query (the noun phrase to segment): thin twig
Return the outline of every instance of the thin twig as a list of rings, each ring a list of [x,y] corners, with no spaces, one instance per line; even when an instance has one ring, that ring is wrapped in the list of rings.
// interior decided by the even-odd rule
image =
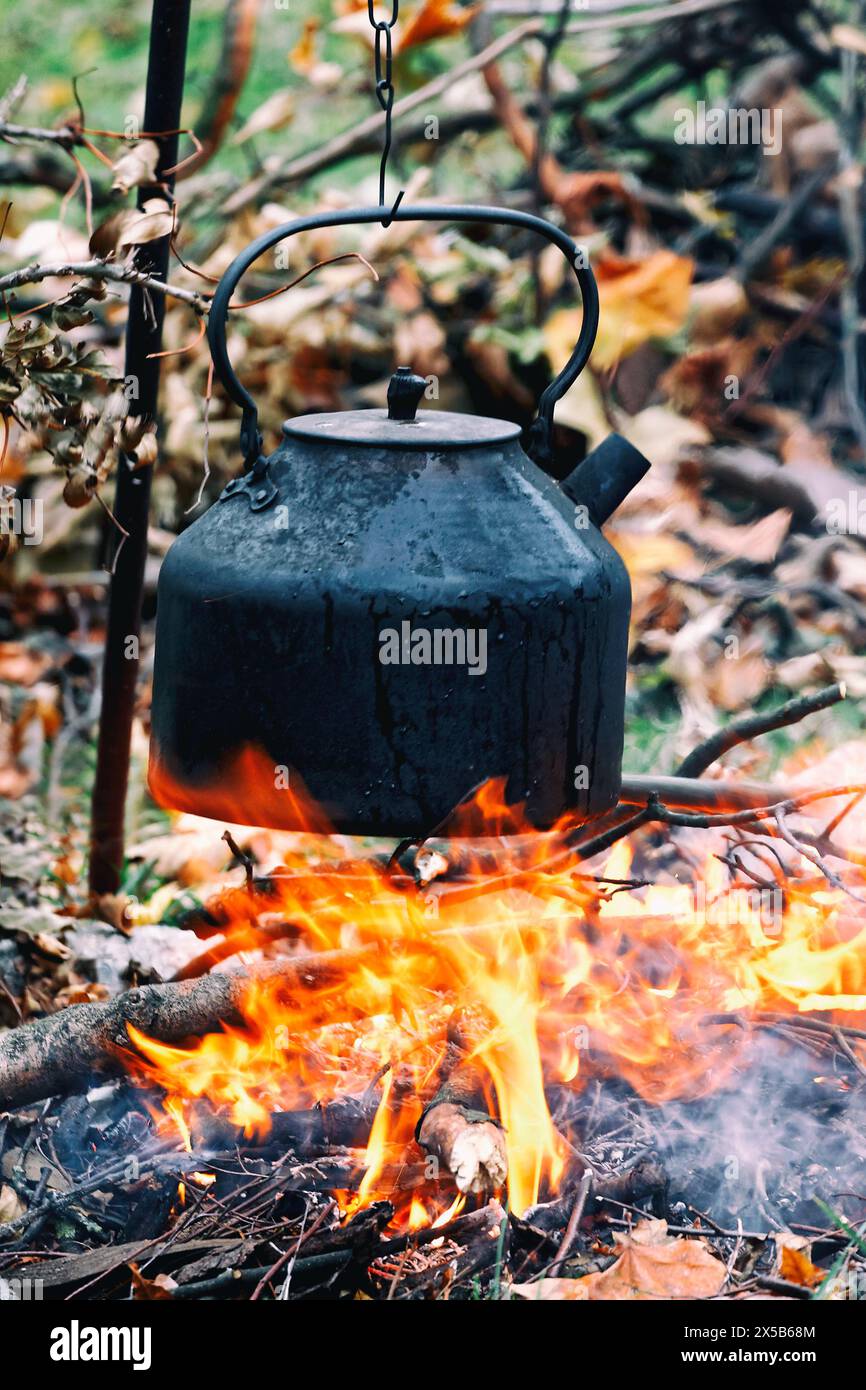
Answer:
[[[700,744],[681,762],[676,772],[676,776],[688,778],[700,776],[704,771],[734,746],[761,735],[798,722],[809,715],[829,707],[846,698],[846,686],[841,682],[809,695],[798,697],[773,710],[756,715],[752,714],[736,719]]]
[[[137,285],[157,293],[175,298],[189,304],[198,314],[207,314],[209,306],[208,299],[198,293],[162,281],[130,265],[118,265],[97,259],[86,261],[43,264],[35,262],[0,276],[0,295],[27,284],[38,283],[49,278],[65,278],[70,277],[101,280],[122,284]]]
[[[548,1273],[552,1275],[567,1258],[572,1246],[592,1188],[594,1177],[592,1169],[588,1167],[582,1176],[564,1235],[554,1260],[549,1268]]]

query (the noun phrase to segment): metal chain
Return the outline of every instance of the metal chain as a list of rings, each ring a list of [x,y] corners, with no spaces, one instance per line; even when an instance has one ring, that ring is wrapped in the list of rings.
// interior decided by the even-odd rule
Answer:
[[[376,98],[385,115],[384,144],[380,163],[379,184],[379,206],[386,206],[385,183],[387,166],[392,144],[392,110],[395,92],[392,71],[393,54],[392,31],[399,17],[399,0],[391,0],[391,18],[387,20],[376,20],[373,0],[367,0],[368,16],[375,35],[374,65]],[[383,218],[382,225],[388,226],[404,195],[401,189],[388,216]]]

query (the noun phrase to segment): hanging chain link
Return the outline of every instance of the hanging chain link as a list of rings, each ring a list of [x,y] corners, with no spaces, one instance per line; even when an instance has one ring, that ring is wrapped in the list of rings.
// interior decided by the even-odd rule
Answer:
[[[399,17],[399,0],[391,0],[391,16],[389,20],[376,20],[373,0],[367,0],[368,16],[375,35],[375,52],[374,65],[376,98],[385,115],[384,144],[380,163],[379,184],[379,206],[386,206],[385,189],[386,171],[392,143],[392,110],[395,92],[393,80],[393,54],[392,31]],[[388,226],[404,195],[401,189],[388,216],[383,219],[382,226]]]

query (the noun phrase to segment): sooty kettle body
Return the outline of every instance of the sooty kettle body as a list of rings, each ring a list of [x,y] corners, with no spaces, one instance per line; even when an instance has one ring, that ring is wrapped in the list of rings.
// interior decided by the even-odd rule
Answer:
[[[524,802],[530,823],[547,828],[565,813],[594,814],[615,805],[620,785],[630,588],[625,567],[599,528],[649,465],[640,453],[614,434],[559,484],[521,448],[518,426],[502,421],[418,408],[427,382],[402,368],[390,382],[388,409],[303,416],[286,422],[282,443],[268,459],[261,456],[253,404],[229,367],[218,325],[234,285],[269,234],[235,262],[215,295],[209,332],[219,375],[244,407],[243,443],[249,467],[172,546],[159,577],[150,781],[158,801],[200,814],[284,828],[309,828],[309,797],[338,832],[412,836],[427,834],[481,781],[502,777],[507,802]],[[549,429],[556,393],[544,395],[532,452],[538,457]],[[560,391],[578,374],[584,341],[554,385]],[[585,314],[592,308],[589,282],[581,279]],[[486,209],[436,210],[437,217]]]

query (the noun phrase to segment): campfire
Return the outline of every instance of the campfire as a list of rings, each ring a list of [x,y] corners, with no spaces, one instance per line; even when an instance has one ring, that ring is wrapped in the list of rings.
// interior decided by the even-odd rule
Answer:
[[[239,151],[250,186],[226,167],[180,209],[173,180],[204,168],[222,145],[280,133],[296,114],[291,90],[238,120],[255,3],[229,4],[207,140],[180,126],[188,2],[154,0],[144,128],[88,125],[82,91],[60,126],[9,124],[28,87],[23,75],[3,99],[0,142],[48,144],[48,186],[62,192],[56,232],[80,186],[89,256],[35,261],[4,273],[0,419],[0,556],[23,561],[0,614],[18,694],[4,706],[7,788],[23,805],[0,829],[0,1297],[127,1300],[439,1299],[704,1300],[716,1309],[774,1296],[769,1333],[785,1334],[777,1300],[862,1298],[866,1273],[866,853],[866,743],[853,738],[822,762],[810,740],[760,784],[742,746],[829,708],[866,689],[860,330],[866,298],[855,179],[863,33],[828,16],[794,15],[779,55],[746,11],[711,1],[583,20],[567,2],[495,38],[491,26],[515,8],[420,4],[396,34],[400,5],[368,7],[376,115],[296,158]],[[432,158],[400,188],[388,171],[394,112],[442,120],[473,132],[471,159],[456,185],[486,184],[487,136],[500,126],[527,168],[491,205],[447,202],[450,162]],[[718,84],[716,66],[757,93],[724,124],[729,144],[752,132],[773,164],[745,186],[746,150],[667,176],[661,105]],[[297,126],[330,128],[333,63],[316,50],[367,24],[357,3],[309,20],[288,59],[324,107]],[[155,807],[188,817],[222,856],[215,878],[179,870],[180,821],[171,821],[171,868],[126,838]],[[103,512],[110,592],[65,527],[42,525],[52,461],[58,506]],[[382,130],[378,202],[355,206],[317,178]],[[465,61],[427,81],[410,48],[472,24]],[[75,1322],[59,1333],[56,1360],[116,1359],[118,1340]],[[17,547],[45,540],[71,552],[36,583]],[[524,41],[540,65],[531,103],[509,86]],[[281,199],[313,172],[318,206],[282,222]],[[701,145],[712,111],[703,103],[668,146]],[[36,253],[11,203],[1,224],[21,260]],[[44,803],[43,845],[31,863],[28,791]],[[487,92],[479,111],[452,107],[457,75]],[[571,33],[589,37],[569,85],[558,49]],[[412,92],[395,107],[394,40]],[[90,183],[84,152],[111,171],[111,187]],[[131,289],[123,355],[114,298]],[[665,19],[677,26],[659,47],[640,29]],[[43,181],[43,164],[14,164],[26,184]],[[288,312],[275,300],[316,274]],[[125,959],[105,984],[98,952]],[[677,766],[670,746],[705,736]],[[91,797],[88,851],[76,816]],[[173,382],[158,419],[159,370]],[[149,927],[163,950],[139,959]],[[46,281],[44,303],[14,296]],[[52,161],[74,163],[70,187]],[[822,78],[820,112],[806,90]]]
[[[98,1191],[125,1230],[156,1236],[172,1225],[206,1233],[213,1221],[258,1240],[303,1212],[292,1259],[301,1291],[333,1278],[417,1296],[506,1277],[514,1290],[580,1285],[588,1297],[617,1297],[657,1274],[628,1274],[628,1241],[645,1242],[678,1271],[657,1297],[697,1296],[745,1287],[813,1289],[827,1271],[789,1250],[790,1241],[833,1253],[859,1217],[866,995],[866,933],[858,818],[862,786],[762,788],[735,780],[659,779],[667,799],[626,777],[619,808],[589,822],[566,817],[548,833],[533,829],[500,780],[484,783],[429,837],[392,846],[328,834],[323,813],[295,786],[290,817],[309,828],[270,841],[280,852],[261,865],[236,843],[255,805],[259,760],[246,755],[221,787],[235,869],[220,889],[177,921],[201,943],[172,981],[144,984],[107,1004],[82,1003],[3,1038],[2,1104],[25,1106],[16,1124],[27,1127],[27,1101],[68,1094],[51,1133],[76,1182],[5,1221],[4,1234],[25,1239],[41,1216]],[[260,1260],[227,1270],[211,1257],[187,1262],[168,1283],[169,1297],[266,1289],[277,1276]],[[733,1284],[728,1262],[745,1234],[776,1253]],[[834,687],[760,717],[775,728],[845,695]],[[723,731],[727,747],[757,732],[752,715]],[[713,740],[689,764],[698,774],[718,750]],[[65,1261],[62,1286],[75,1287],[74,1262]],[[159,795],[183,795],[163,779]]]
[[[358,1102],[370,1127],[360,1164],[364,1175],[350,1209],[393,1194],[393,1172],[421,1148],[437,1160],[431,1172],[450,1175],[458,1193],[504,1192],[517,1215],[556,1196],[582,1162],[574,1136],[555,1123],[550,1098],[572,1096],[576,1114],[591,1082],[618,1080],[652,1105],[705,1099],[748,1069],[759,1025],[793,1037],[806,1019],[812,1040],[832,1038],[866,1009],[866,919],[842,889],[822,883],[732,886],[727,866],[709,853],[688,882],[640,883],[624,841],[614,846],[599,874],[581,874],[556,851],[572,827],[564,824],[549,836],[530,832],[495,782],[484,786],[459,814],[486,835],[417,851],[409,874],[397,854],[387,864],[368,857],[323,859],[312,867],[307,853],[290,853],[274,872],[223,893],[207,906],[221,933],[220,945],[193,968],[282,936],[288,945],[266,974],[251,970],[239,1001],[240,1024],[209,1033],[187,1045],[169,1045],[132,1026],[128,1033],[145,1063],[131,1062],[132,1069],[165,1095],[158,1124],[192,1146],[218,1117],[251,1140],[300,1111]],[[398,1198],[396,1224],[440,1217],[455,1195],[435,1188]],[[842,1078],[817,1077],[814,1085],[845,1089]]]

